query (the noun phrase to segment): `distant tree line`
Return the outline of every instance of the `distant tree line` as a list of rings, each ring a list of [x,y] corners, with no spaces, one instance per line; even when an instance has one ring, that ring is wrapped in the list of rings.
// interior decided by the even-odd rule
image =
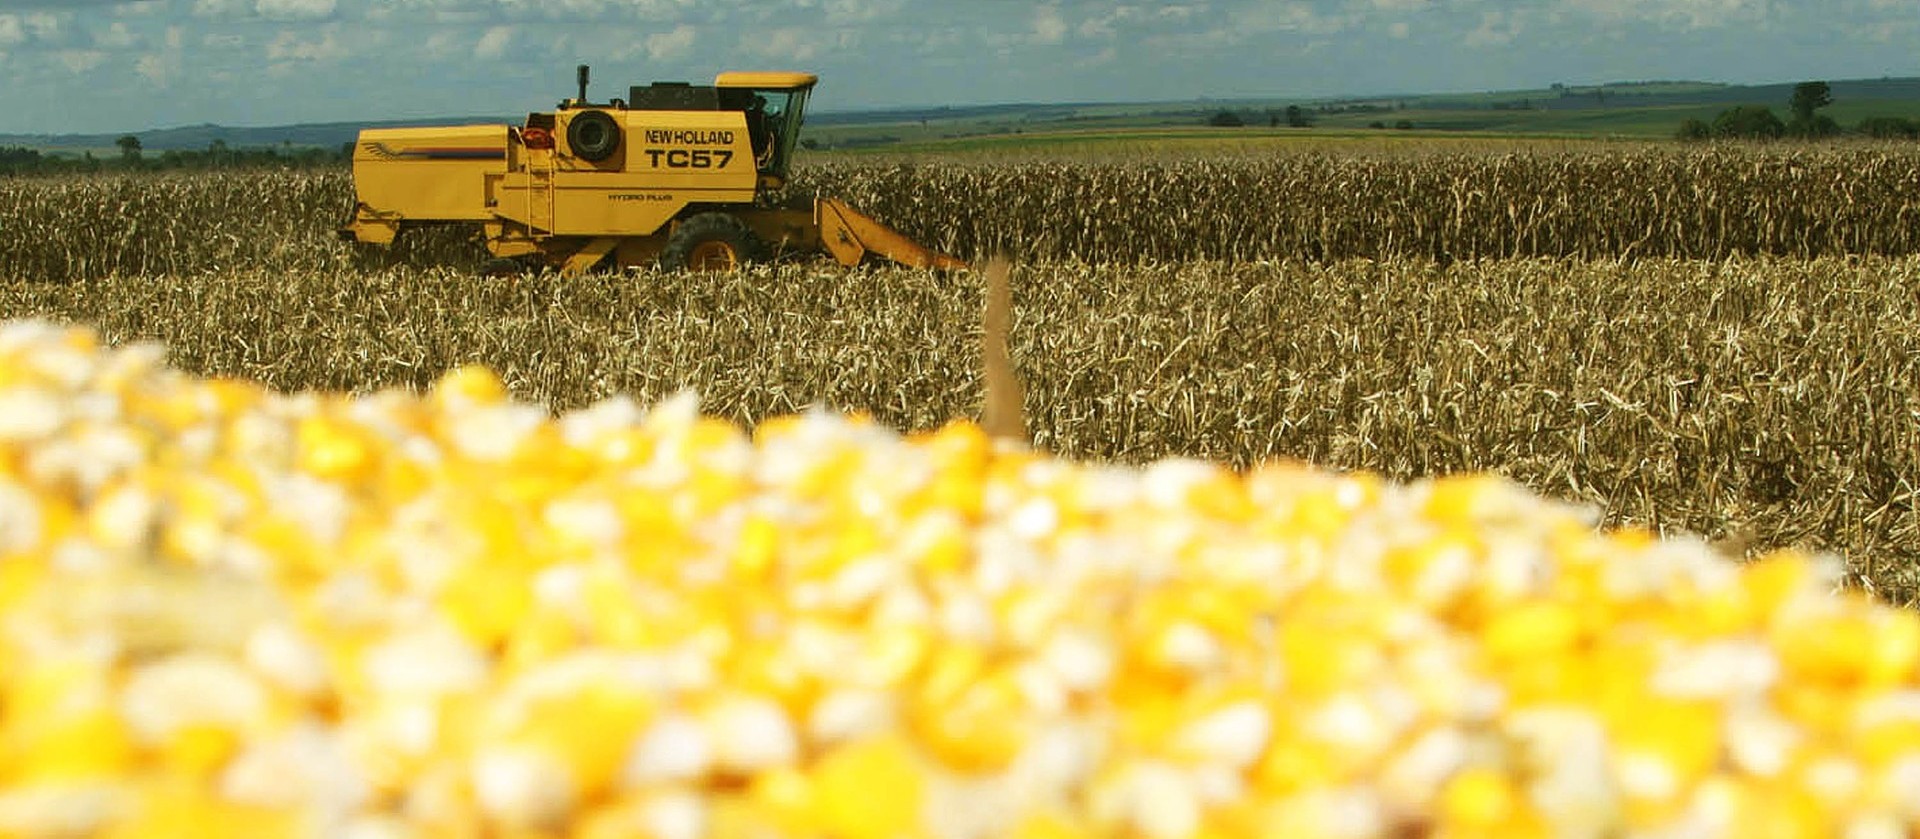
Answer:
[[[1264,113],[1248,112],[1240,112],[1229,109],[1221,109],[1206,119],[1206,124],[1213,127],[1241,127],[1252,125],[1264,124],[1270,127],[1289,127],[1300,128],[1311,127],[1314,121],[1313,113],[1299,105],[1289,105],[1283,110],[1268,109]]]
[[[213,140],[205,150],[168,150],[155,154],[147,153],[136,135],[125,135],[116,140],[119,156],[102,158],[87,150],[78,156],[47,152],[25,147],[0,147],[0,175],[10,175],[128,171],[199,170],[260,167],[279,168],[318,168],[343,164],[351,158],[352,143],[344,144],[340,148],[296,147],[287,142],[277,146],[231,147],[223,140]]]
[[[1831,118],[1817,111],[1833,102],[1830,85],[1822,80],[1797,84],[1788,103],[1790,116],[1785,122],[1768,107],[1757,105],[1742,105],[1722,111],[1711,123],[1698,119],[1685,119],[1676,134],[1684,140],[1732,139],[1778,139],[1786,137],[1806,139],[1837,136],[1847,132]],[[1866,118],[1854,129],[1853,134],[1882,139],[1920,139],[1920,121],[1899,117],[1879,116]]]

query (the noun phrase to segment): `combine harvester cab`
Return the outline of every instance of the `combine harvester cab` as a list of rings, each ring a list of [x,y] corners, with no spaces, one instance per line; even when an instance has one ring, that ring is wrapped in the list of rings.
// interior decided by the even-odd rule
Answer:
[[[846,266],[856,265],[870,254],[914,268],[959,269],[965,262],[931,250],[833,198],[817,198],[810,207],[772,207],[768,196],[785,185],[815,75],[799,73],[722,73],[710,87],[671,82],[631,87],[628,99],[596,104],[587,100],[588,67],[579,67],[579,98],[563,101],[555,111],[530,114],[524,124],[363,130],[354,152],[355,212],[340,234],[343,239],[385,245],[408,227],[436,224],[479,224],[490,252],[497,258],[544,263],[574,275],[610,262],[623,268],[656,264],[669,269],[725,270],[787,253],[827,253]]]

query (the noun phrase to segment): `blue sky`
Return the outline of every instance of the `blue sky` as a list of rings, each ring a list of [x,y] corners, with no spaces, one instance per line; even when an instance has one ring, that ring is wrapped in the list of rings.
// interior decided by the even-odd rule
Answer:
[[[1696,79],[1748,83],[1920,74],[1920,5],[1913,0],[1197,0],[1168,3],[978,0],[311,0],[0,0],[0,133],[111,132],[206,123],[233,125],[513,113],[549,107],[572,90],[573,65],[591,63],[600,96],[655,79],[703,80],[722,69],[805,69],[823,75],[815,108],[1062,101],[1140,101],[1242,96],[1285,97],[1460,91],[1651,79]]]

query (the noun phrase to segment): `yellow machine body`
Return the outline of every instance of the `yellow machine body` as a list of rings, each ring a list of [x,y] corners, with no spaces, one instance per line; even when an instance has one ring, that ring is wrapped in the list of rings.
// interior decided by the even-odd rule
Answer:
[[[506,172],[507,140],[505,126],[465,126],[445,128],[368,129],[361,132],[353,156],[356,192],[360,206],[377,212],[359,229],[361,240],[389,244],[404,220],[424,220],[483,222],[493,218],[486,205],[486,178]]]
[[[652,234],[691,203],[732,205],[753,203],[760,184],[742,112],[656,112],[616,111],[626,142],[606,161],[591,164],[568,152],[563,139],[552,149],[527,148],[522,142],[508,142],[507,166],[497,175],[488,175],[484,197],[495,215],[557,236],[611,236]],[[554,136],[563,136],[577,114],[559,113]]]
[[[710,87],[667,83],[633,88],[630,100],[587,103],[585,67],[581,69],[581,98],[565,101],[553,112],[531,114],[524,124],[363,130],[353,155],[357,205],[342,238],[388,245],[407,226],[477,222],[494,256],[543,262],[573,274],[610,262],[623,267],[663,262],[673,267],[724,268],[776,254],[824,252],[849,266],[872,254],[915,267],[963,268],[961,261],[929,250],[834,199],[818,199],[812,207],[767,207],[766,195],[784,185],[814,75],[801,73],[722,73]]]

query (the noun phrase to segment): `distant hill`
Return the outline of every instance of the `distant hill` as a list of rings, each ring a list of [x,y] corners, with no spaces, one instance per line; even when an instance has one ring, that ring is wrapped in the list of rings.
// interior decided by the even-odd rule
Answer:
[[[103,134],[70,134],[46,135],[0,134],[0,146],[24,146],[52,151],[113,150],[119,137],[131,133],[138,137],[144,151],[203,150],[218,139],[233,148],[254,148],[268,146],[321,147],[336,148],[353,141],[362,128],[433,125],[452,125],[508,122],[507,117],[476,117],[449,117],[371,122],[340,122],[261,127],[235,127],[210,124]]]
[[[1263,124],[1294,104],[1314,114],[1314,124],[1338,128],[1365,128],[1381,122],[1408,121],[1426,129],[1594,135],[1669,136],[1684,117],[1709,117],[1735,104],[1762,104],[1784,112],[1795,83],[1739,85],[1694,81],[1641,81],[1465,93],[1438,93],[1306,99],[1209,99],[1140,103],[1024,103],[972,106],[875,109],[809,114],[806,137],[825,147],[875,146],[951,138],[1078,129],[1196,125],[1221,110],[1235,110]],[[204,150],[217,139],[236,149],[279,146],[340,148],[367,127],[511,122],[521,117],[513,115],[243,127],[200,125],[133,132],[147,151]],[[1920,77],[1830,80],[1836,118],[1846,125],[1866,115],[1920,116]],[[112,151],[120,134],[0,134],[0,146],[22,146],[55,152]]]

